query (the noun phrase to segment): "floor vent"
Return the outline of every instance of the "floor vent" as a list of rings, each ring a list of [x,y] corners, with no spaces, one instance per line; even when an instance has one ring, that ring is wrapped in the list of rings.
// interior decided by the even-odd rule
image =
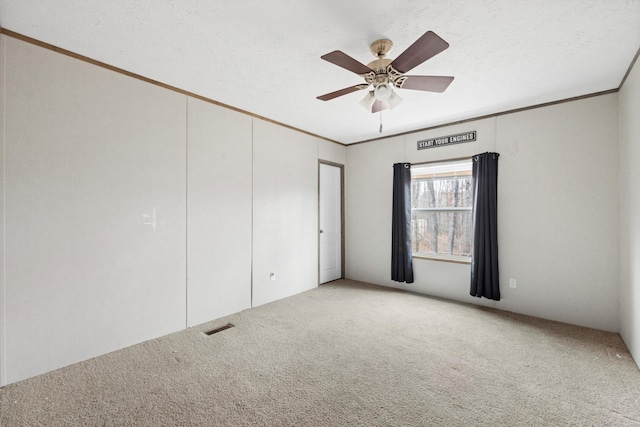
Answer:
[[[229,323],[225,325],[209,331],[203,332],[207,335],[209,335],[209,336],[217,333],[234,327],[234,325],[230,323]]]

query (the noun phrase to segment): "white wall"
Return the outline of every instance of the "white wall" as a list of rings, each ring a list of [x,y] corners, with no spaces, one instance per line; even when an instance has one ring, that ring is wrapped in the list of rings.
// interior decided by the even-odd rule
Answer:
[[[0,133],[2,175],[1,250],[3,269],[0,286],[0,386],[254,306],[310,289],[318,285],[318,159],[345,163],[345,147],[162,88],[2,35],[0,41],[1,52]],[[156,229],[146,223],[155,207]],[[276,281],[268,280],[271,272],[276,272]]]
[[[347,147],[347,167],[345,171],[345,229],[346,257],[345,276],[349,278],[382,285],[394,286],[390,279],[390,271],[392,176],[392,164],[405,161],[404,145],[402,136]]]
[[[346,147],[341,145],[336,144],[322,139],[318,139],[318,159],[331,162],[342,165],[346,165]]]
[[[252,117],[189,97],[188,104],[188,142],[187,271],[187,289],[188,325],[192,326],[251,307],[251,297],[252,193]]]
[[[318,182],[317,174],[318,162],[318,139],[259,119],[254,119],[254,145],[253,188],[254,194],[253,217],[253,305],[257,306],[316,287],[318,283]],[[275,280],[270,280],[270,273],[275,273]]]
[[[611,94],[388,139],[347,147],[347,277],[470,303],[493,306],[502,309],[610,331],[618,331],[618,312],[617,147],[617,95]],[[499,167],[499,246],[502,301],[498,302],[470,297],[469,292],[470,265],[420,259],[414,259],[415,283],[410,285],[390,281],[390,263],[392,163],[406,161],[414,163],[468,156],[487,151],[501,152]],[[415,144],[418,140],[457,133],[469,130],[478,131],[478,141],[418,151]],[[508,287],[509,277],[518,279],[516,290]]]
[[[6,382],[12,382],[155,337],[185,328],[185,185],[186,155],[185,151],[186,97],[5,36],[6,43],[5,130],[5,296]],[[157,226],[145,225],[143,215],[150,215],[156,212]]]
[[[640,192],[639,188],[640,178],[640,109],[640,66],[637,61],[634,67],[624,83],[619,93],[619,131],[620,237],[620,333],[637,363],[640,365]]]
[[[617,94],[611,94],[500,117],[497,122],[497,151],[501,153],[500,166],[499,212],[501,256],[501,287],[504,299],[504,308],[508,310],[609,331],[619,331],[618,294],[619,273],[617,167]],[[508,277],[517,278],[518,287],[514,290],[508,287]]]

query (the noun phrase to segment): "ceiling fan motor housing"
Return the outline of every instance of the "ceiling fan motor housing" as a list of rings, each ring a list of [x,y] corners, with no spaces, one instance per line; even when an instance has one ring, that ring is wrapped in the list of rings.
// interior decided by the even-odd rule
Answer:
[[[391,52],[393,45],[392,41],[388,39],[380,39],[371,43],[370,48],[371,53],[378,58],[382,58]]]
[[[370,62],[367,66],[373,71],[362,77],[375,88],[382,84],[390,84],[396,87],[401,88],[406,78],[403,74],[394,69],[391,64],[392,60],[390,59],[383,58]]]

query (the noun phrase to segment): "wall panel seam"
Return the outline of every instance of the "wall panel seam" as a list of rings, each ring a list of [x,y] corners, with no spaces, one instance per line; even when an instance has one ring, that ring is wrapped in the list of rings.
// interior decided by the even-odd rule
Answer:
[[[2,132],[0,136],[0,141],[2,153],[2,252],[2,256],[0,261],[2,266],[2,282],[0,288],[0,386],[4,386],[7,382],[6,361],[6,213],[6,145],[5,141],[6,127],[5,97],[6,89],[5,85],[6,79],[6,39],[4,35],[0,35],[0,51],[2,55],[0,59],[1,77],[0,81],[2,98],[0,101],[2,105],[0,109],[2,113]]]

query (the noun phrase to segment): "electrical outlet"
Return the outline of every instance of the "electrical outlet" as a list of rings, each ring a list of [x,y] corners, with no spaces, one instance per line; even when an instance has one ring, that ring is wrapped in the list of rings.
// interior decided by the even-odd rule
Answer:
[[[517,279],[511,278],[509,280],[509,287],[512,288],[516,288],[516,280]]]

